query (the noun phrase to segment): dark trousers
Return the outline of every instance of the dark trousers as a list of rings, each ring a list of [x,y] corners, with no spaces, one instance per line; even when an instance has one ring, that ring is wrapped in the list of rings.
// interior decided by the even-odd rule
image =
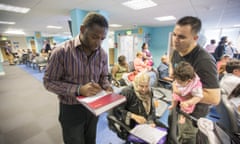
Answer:
[[[95,144],[96,142],[96,130],[98,118],[89,111],[84,107],[81,105],[68,105],[60,103],[60,109],[59,120],[62,128],[62,132],[63,138],[65,144]]]

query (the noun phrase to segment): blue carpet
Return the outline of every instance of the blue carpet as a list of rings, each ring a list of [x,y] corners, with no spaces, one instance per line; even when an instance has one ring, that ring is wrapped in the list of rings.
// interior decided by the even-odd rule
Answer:
[[[28,66],[24,64],[20,65],[16,65],[21,68],[27,72],[35,78],[40,81],[43,82],[43,78],[42,80],[43,77],[44,72],[43,74],[43,72],[39,72],[39,70],[37,69],[33,69],[33,68]]]

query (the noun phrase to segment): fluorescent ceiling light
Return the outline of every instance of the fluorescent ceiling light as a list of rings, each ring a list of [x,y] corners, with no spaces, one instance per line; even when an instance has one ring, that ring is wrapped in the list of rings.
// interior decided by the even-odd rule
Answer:
[[[26,13],[31,9],[29,8],[19,7],[10,5],[2,4],[0,4],[0,10],[8,11],[20,13]]]
[[[111,24],[108,26],[113,27],[122,27],[122,25],[116,24]]]
[[[26,33],[21,30],[15,29],[10,29],[8,30],[3,33],[10,34],[23,35]]]
[[[157,6],[157,4],[151,0],[131,0],[127,1],[121,4],[123,4],[123,5],[133,9],[136,10],[145,9],[143,8],[148,8],[152,7]]]
[[[58,29],[63,29],[61,28],[63,27],[59,26],[48,25],[47,28]]]
[[[65,34],[72,34],[69,32],[62,32]]]
[[[0,24],[7,24],[12,25],[16,23],[14,22],[4,21],[0,21]]]
[[[176,17],[172,16],[166,16],[162,17],[157,17],[154,19],[161,21],[167,21],[176,20]]]

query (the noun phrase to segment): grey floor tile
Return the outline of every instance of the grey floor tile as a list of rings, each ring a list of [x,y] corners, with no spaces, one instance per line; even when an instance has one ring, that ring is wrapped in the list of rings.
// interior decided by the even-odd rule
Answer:
[[[5,137],[4,142],[7,144],[18,144],[25,141],[26,140],[39,134],[39,132],[40,134],[42,130],[36,123],[30,122],[32,123],[29,123],[21,127],[14,129],[3,135]]]
[[[34,119],[34,117],[32,113],[30,112],[23,112],[19,113],[13,116],[14,117],[9,117],[9,119],[2,120],[0,124],[0,127],[1,131],[3,134],[8,133],[8,132],[26,125],[29,123],[31,123]]]
[[[54,144],[47,134],[48,133],[42,132],[38,134],[32,137],[31,137],[20,144]]]
[[[46,131],[48,135],[51,139],[54,144],[62,144],[63,143],[61,129],[60,125],[55,125],[54,127],[50,128]]]

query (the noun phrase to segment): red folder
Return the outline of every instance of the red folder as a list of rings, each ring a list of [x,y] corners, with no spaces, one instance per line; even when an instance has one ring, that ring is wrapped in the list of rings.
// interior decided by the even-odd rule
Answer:
[[[91,97],[79,96],[77,98],[78,101],[82,104],[89,110],[94,114],[97,116],[105,112],[122,103],[126,101],[126,97],[125,96],[113,93],[102,93],[101,91],[101,94],[96,96]]]

